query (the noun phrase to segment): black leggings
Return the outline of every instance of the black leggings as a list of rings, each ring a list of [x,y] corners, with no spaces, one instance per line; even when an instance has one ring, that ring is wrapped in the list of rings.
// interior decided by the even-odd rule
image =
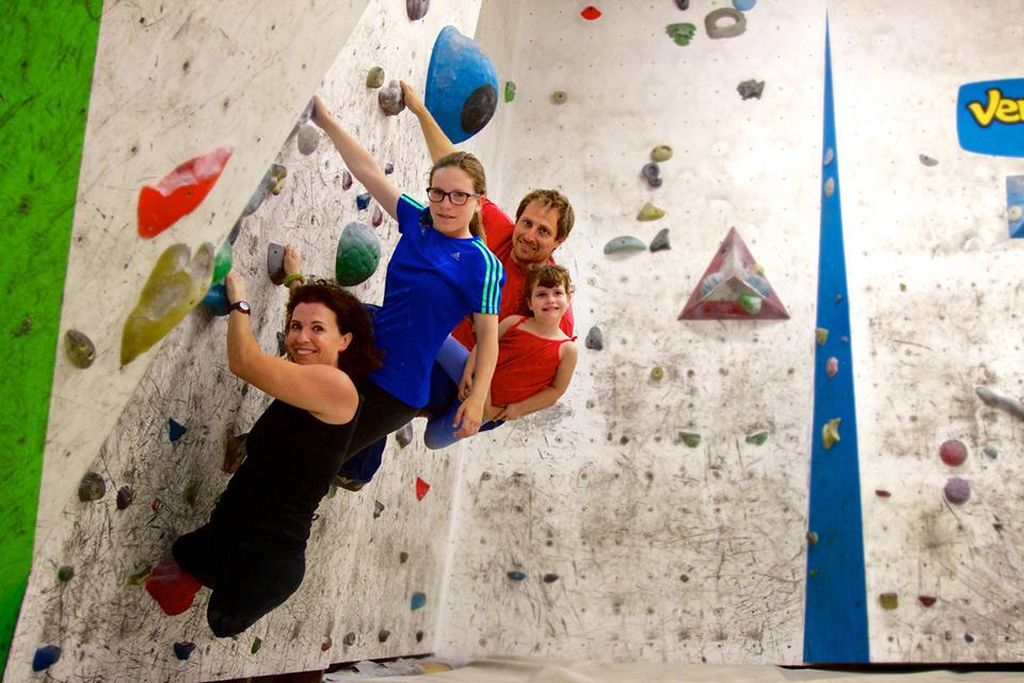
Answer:
[[[406,404],[375,384],[369,381],[360,389],[363,399],[358,418],[345,459],[350,458],[361,450],[402,427],[416,415],[418,409]]]
[[[208,624],[216,637],[231,637],[246,630],[259,619],[286,601],[301,586],[305,566],[304,553],[295,554],[279,557],[256,551],[218,535],[209,524],[178,538],[171,547],[175,562],[205,585],[213,589],[207,611]]]

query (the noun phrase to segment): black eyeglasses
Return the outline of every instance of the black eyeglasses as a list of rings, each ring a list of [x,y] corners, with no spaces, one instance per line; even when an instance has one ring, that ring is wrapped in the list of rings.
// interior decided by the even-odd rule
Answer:
[[[435,187],[430,187],[425,190],[429,199],[433,203],[442,203],[447,196],[452,204],[458,206],[465,205],[469,198],[481,196],[479,194],[473,193],[468,193],[461,191],[455,191],[447,192]]]

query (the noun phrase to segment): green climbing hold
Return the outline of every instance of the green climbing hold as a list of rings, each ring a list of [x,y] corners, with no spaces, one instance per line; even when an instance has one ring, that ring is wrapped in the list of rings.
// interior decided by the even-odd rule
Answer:
[[[90,471],[85,474],[81,480],[78,489],[78,496],[81,502],[92,502],[102,498],[106,490],[106,484],[101,475]]]
[[[742,294],[737,298],[737,302],[748,315],[757,315],[761,310],[763,301],[760,296],[749,294]]]
[[[681,442],[691,448],[697,448],[701,442],[701,435],[693,432],[682,431],[678,433],[677,442]]]
[[[128,585],[136,586],[143,585],[150,575],[152,570],[149,566],[129,576],[126,581]]]
[[[65,351],[69,361],[72,365],[80,369],[85,369],[91,366],[95,358],[95,347],[90,338],[78,330],[70,329],[65,334]]]
[[[212,281],[215,284],[224,282],[226,276],[231,269],[233,264],[232,258],[233,252],[231,241],[225,241],[219,250],[215,253]]]
[[[646,250],[646,245],[637,238],[632,236],[620,236],[609,241],[604,247],[604,254],[610,254],[622,251],[639,251]]]
[[[684,22],[670,24],[666,26],[666,32],[673,40],[677,45],[682,46],[688,45],[691,41],[696,31],[696,27],[693,23]]]
[[[567,92],[559,90],[552,93],[551,98],[552,102],[558,105],[564,104],[567,100],[568,96]]]
[[[62,566],[58,569],[57,578],[61,583],[65,583],[69,581],[73,578],[75,572],[73,567],[65,565],[66,566]]]
[[[383,67],[379,66],[373,66],[368,71],[365,83],[367,88],[379,88],[384,85],[385,75]]]
[[[378,266],[380,259],[380,244],[376,234],[372,229],[364,224],[356,222],[350,222],[344,229],[339,240],[336,256],[336,280],[343,286],[352,286],[360,284],[372,276]]]
[[[507,103],[511,102],[514,100],[516,93],[516,84],[512,81],[507,81],[505,85],[504,94],[504,101]]]
[[[657,145],[652,150],[651,155],[651,159],[656,162],[663,162],[671,159],[673,155],[673,151],[671,147],[667,145]]]
[[[745,438],[746,443],[760,446],[764,444],[767,440],[768,436],[768,431],[760,431],[749,435]]]
[[[262,645],[262,641],[259,637],[255,637],[250,649],[252,655],[256,655],[260,649]]]
[[[121,339],[120,361],[122,368],[159,341],[177,325],[191,309],[199,303],[210,286],[214,263],[214,251],[211,244],[203,243],[192,258],[190,247],[183,244],[172,245],[161,254],[142,290],[138,303],[126,320]]]
[[[665,211],[655,206],[649,202],[646,202],[641,209],[637,216],[637,220],[642,221],[651,221],[660,219],[665,215]]]

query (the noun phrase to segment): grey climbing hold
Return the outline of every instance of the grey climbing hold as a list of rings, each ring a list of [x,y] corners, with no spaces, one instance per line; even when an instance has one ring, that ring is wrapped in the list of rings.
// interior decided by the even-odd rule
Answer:
[[[660,219],[665,216],[665,211],[655,206],[649,202],[646,202],[641,209],[637,216],[637,221],[651,221]]]
[[[81,502],[90,502],[98,500],[104,496],[106,489],[105,481],[101,475],[90,471],[83,476],[78,487],[78,496]]]
[[[984,447],[983,451],[985,455],[995,460],[998,456],[998,452],[995,448],[989,447]]]
[[[660,175],[660,167],[657,162],[649,162],[642,167],[641,173],[648,183],[650,187],[655,188],[661,187],[663,180]]]
[[[668,228],[662,228],[655,236],[652,240],[649,246],[649,250],[652,252],[656,252],[670,249],[669,234]]]
[[[383,67],[379,66],[373,66],[368,70],[365,82],[366,87],[373,89],[379,88],[384,84],[385,74]]]
[[[746,443],[759,446],[764,444],[767,440],[768,436],[768,432],[763,430],[749,435],[745,438]]]
[[[412,421],[408,422],[395,432],[395,437],[400,449],[403,449],[413,441],[413,430]]]
[[[646,250],[646,246],[638,238],[631,236],[620,236],[611,240],[605,245],[603,250],[605,254],[610,254],[622,251],[630,251],[634,250],[639,251]]]
[[[405,109],[404,96],[398,80],[392,80],[388,85],[380,90],[378,97],[378,103],[381,109],[386,115],[393,116],[398,114]]]
[[[527,579],[527,574],[521,571],[515,570],[507,572],[507,576],[510,580],[518,582]]]
[[[834,194],[835,186],[835,182],[834,178],[830,177],[825,180],[824,185],[824,194],[826,198],[830,197]]]
[[[687,10],[689,7],[689,0],[676,0],[677,7],[681,10]]]
[[[65,340],[64,348],[69,361],[73,366],[82,369],[89,368],[95,359],[95,347],[90,338],[78,330],[70,329],[65,334]]]
[[[399,559],[400,563],[405,563],[409,558],[409,556],[408,552],[404,551],[400,551],[399,555]]]
[[[353,183],[353,179],[351,173],[347,170],[343,170],[341,177],[341,186],[344,191],[350,189]]]
[[[383,629],[378,632],[378,638],[379,642],[383,643],[387,641],[391,634],[390,630]]]
[[[380,517],[385,508],[384,504],[378,500],[374,500],[374,508],[373,517],[376,519]]]
[[[705,18],[705,28],[710,39],[718,39],[735,37],[744,33],[746,26],[746,18],[742,12],[734,8],[725,7],[711,11]]]
[[[758,81],[755,79],[749,79],[742,82],[737,86],[737,90],[741,96],[743,100],[754,98],[760,99],[765,85],[765,81]]]
[[[318,147],[320,140],[320,136],[315,126],[304,124],[299,127],[296,139],[298,151],[302,154],[307,156],[315,152]]]
[[[979,386],[974,390],[980,399],[987,405],[999,408],[1008,412],[1015,417],[1020,419],[1024,419],[1024,404],[1015,398],[997,392],[987,387]]]
[[[429,7],[429,0],[406,0],[407,12],[410,21],[416,21],[422,19],[427,14]]]
[[[353,632],[348,632],[343,639],[344,646],[351,646],[355,644],[356,640],[356,634]]]
[[[833,162],[834,158],[834,151],[832,147],[828,147],[825,151],[823,155],[822,165],[827,166]]]
[[[271,242],[267,248],[267,272],[270,279],[274,285],[281,285],[286,277],[283,261],[284,257],[284,246]]]
[[[938,164],[938,160],[934,158],[924,154],[919,154],[919,159],[920,163],[928,167],[933,167]]]
[[[671,159],[673,155],[673,151],[671,147],[667,145],[657,145],[652,149],[651,156],[652,160],[659,163]]]
[[[586,348],[594,350],[602,350],[604,346],[603,334],[599,327],[593,326],[589,331],[586,337],[585,342]]]
[[[567,100],[568,94],[564,91],[558,90],[560,91],[554,91],[551,96],[552,103],[559,105],[564,104]]]

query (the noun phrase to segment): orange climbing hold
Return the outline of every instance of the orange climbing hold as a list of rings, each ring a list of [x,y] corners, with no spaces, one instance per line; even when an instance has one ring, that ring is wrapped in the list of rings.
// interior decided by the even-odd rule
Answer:
[[[593,21],[601,17],[602,13],[596,7],[588,6],[581,11],[581,16],[585,19],[589,21]]]
[[[222,171],[233,152],[233,147],[223,146],[211,152],[184,162],[154,185],[143,186],[138,198],[138,233],[143,238],[154,237],[194,210],[203,200],[218,180]]]
[[[415,487],[416,485],[416,496],[418,500],[422,501],[426,495],[430,488],[430,485],[425,481],[419,477],[417,477]]]

